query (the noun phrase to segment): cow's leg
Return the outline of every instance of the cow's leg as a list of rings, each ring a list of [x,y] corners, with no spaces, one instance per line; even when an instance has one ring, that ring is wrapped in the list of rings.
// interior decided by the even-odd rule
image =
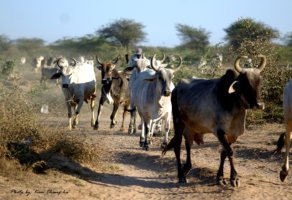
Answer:
[[[69,130],[72,130],[72,114],[71,105],[67,99],[66,102],[66,103],[68,115],[68,126]]]
[[[185,129],[185,146],[187,154],[186,161],[186,162],[183,166],[183,171],[184,175],[187,175],[191,168],[192,168],[191,155],[191,148],[193,144],[193,140],[194,141],[192,136],[188,130],[189,129]]]
[[[124,132],[125,131],[124,127],[124,123],[127,112],[127,110],[128,110],[126,105],[125,104],[123,114],[122,121],[120,129],[120,131]]]
[[[220,158],[220,165],[218,170],[216,179],[218,184],[223,185],[227,184],[226,183],[224,179],[224,166],[225,160],[227,156],[226,152],[224,149],[221,151]]]
[[[144,125],[145,139],[143,146],[143,150],[144,148],[147,152],[149,148],[149,141],[148,143],[149,138],[148,138],[150,131],[150,123],[152,122],[144,121]]]
[[[280,178],[282,182],[285,180],[288,174],[289,170],[289,155],[291,139],[292,129],[292,120],[289,125],[288,123],[286,126],[285,143],[285,152],[284,165],[282,166],[282,170],[280,172]]]
[[[230,171],[231,169],[230,176],[230,182],[233,187],[238,187],[239,185],[239,179],[237,177],[237,173],[234,166],[233,157],[233,151],[230,144],[228,143],[225,132],[222,130],[218,130],[217,132],[217,136],[223,147],[229,160],[230,164]],[[218,173],[220,173],[219,170]]]
[[[177,139],[174,140],[176,140],[174,144],[174,151],[176,158],[177,164],[177,168],[179,183],[185,183],[187,182],[186,179],[185,175],[182,169],[182,166],[180,156],[181,147],[182,137],[182,132],[177,132],[177,135],[173,136]]]
[[[90,105],[91,111],[91,126],[94,127],[95,123],[95,116],[94,112],[95,104],[95,99],[93,98],[92,97]]]
[[[115,117],[119,107],[119,102],[114,102],[113,110],[111,116],[110,117],[111,121],[110,128],[114,128],[114,127],[117,122],[115,121]]]
[[[75,114],[73,122],[73,128],[76,128],[78,126],[79,120],[79,114],[81,110],[83,103],[83,97],[82,99],[77,101],[78,103],[79,104],[75,105]]]
[[[142,128],[140,138],[140,147],[143,147],[145,140],[145,127],[144,123],[143,118],[141,118],[142,124]]]
[[[164,128],[165,134],[164,132],[163,142],[161,146],[162,149],[164,149],[168,143],[168,137],[170,129],[170,122],[171,124],[170,117],[172,115],[168,114],[170,115],[165,119],[162,119],[161,120],[159,123],[161,122],[162,124],[162,120],[164,120]]]
[[[131,106],[130,111],[131,116],[128,130],[128,134],[135,134],[136,132],[136,110],[135,106]]]
[[[94,127],[95,130],[98,130],[99,126],[99,120],[101,113],[104,103],[106,100],[107,99],[101,96],[99,103],[99,105],[96,119]]]

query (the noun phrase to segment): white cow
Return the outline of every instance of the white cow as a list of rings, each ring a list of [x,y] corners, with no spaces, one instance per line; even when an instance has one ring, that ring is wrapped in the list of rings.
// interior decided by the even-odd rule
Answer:
[[[26,62],[26,58],[25,57],[21,57],[20,60],[20,64],[24,65]]]
[[[162,63],[155,59],[155,54],[151,60],[151,69],[147,69],[139,73],[136,78],[133,82],[131,86],[131,102],[135,105],[142,120],[142,132],[140,138],[140,146],[147,150],[148,150],[148,136],[153,134],[154,125],[160,120],[164,118],[165,124],[165,133],[163,142],[162,146],[166,145],[168,141],[168,134],[170,129],[171,111],[171,92],[175,86],[172,82],[173,77],[173,73],[181,66],[182,59],[180,57],[180,62],[176,70],[168,69],[161,67]]]
[[[32,65],[35,72],[37,72],[43,67],[44,67],[45,62],[44,64],[44,62],[45,60],[43,56],[39,56],[39,57],[34,58],[32,62]]]
[[[286,131],[285,136],[285,157],[284,164],[280,173],[280,178],[283,182],[288,174],[289,168],[289,153],[291,140],[292,132],[292,80],[290,80],[286,85],[284,89],[283,96],[283,100],[284,118]]]
[[[69,65],[67,60],[61,59],[56,62],[59,68],[58,72],[53,75],[51,79],[61,78],[62,90],[64,94],[68,112],[69,122],[69,129],[75,128],[78,124],[78,117],[82,106],[84,101],[86,102],[90,101],[91,113],[92,113],[91,120],[91,125],[93,126],[95,121],[94,110],[95,105],[96,89],[96,78],[94,70],[94,66],[87,63],[78,63],[74,60],[74,65]],[[73,125],[72,122],[72,114],[71,107],[74,107],[75,111],[75,115],[73,119]]]

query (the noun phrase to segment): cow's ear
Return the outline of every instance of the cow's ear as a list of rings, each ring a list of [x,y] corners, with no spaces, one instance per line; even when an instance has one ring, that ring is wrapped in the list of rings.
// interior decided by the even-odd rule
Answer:
[[[125,72],[129,72],[134,71],[132,70],[136,67],[128,67],[123,70]]]
[[[58,72],[54,74],[50,79],[59,79],[61,77],[62,73],[60,72]]]
[[[230,94],[234,93],[234,92],[238,91],[239,86],[239,82],[238,81],[234,81],[229,87],[228,92]]]

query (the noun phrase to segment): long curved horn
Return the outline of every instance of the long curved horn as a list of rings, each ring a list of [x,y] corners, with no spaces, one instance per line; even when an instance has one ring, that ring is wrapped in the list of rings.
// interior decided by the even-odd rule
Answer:
[[[155,57],[156,59],[156,55],[155,53],[151,59],[151,65],[150,65],[153,70],[157,72],[159,68],[159,66],[157,66],[154,62]]]
[[[116,64],[119,60],[119,56],[117,56],[115,60],[112,61],[112,64]]]
[[[163,52],[163,57],[161,61],[162,64],[165,60],[166,58],[166,57],[164,53]]]
[[[249,58],[246,56],[238,56],[235,61],[234,66],[235,70],[239,73],[242,73],[243,71],[243,70],[240,66],[240,59],[243,58]]]
[[[102,63],[99,59],[97,55],[96,57],[97,63],[101,65],[102,65]]]
[[[173,71],[173,73],[177,72],[182,66],[182,58],[183,57],[179,56],[179,62],[177,66]]]
[[[267,60],[265,55],[259,54],[261,55],[256,56],[262,59],[261,60],[259,67],[258,68],[258,69],[260,72],[265,68],[266,64],[266,60]]]
[[[57,62],[57,66],[61,69],[63,69],[63,66],[59,66],[61,65],[59,63],[62,58],[58,58],[60,59],[57,59],[56,64]]]
[[[73,66],[76,66],[77,63],[75,59],[73,58],[70,59],[73,60],[74,63]]]

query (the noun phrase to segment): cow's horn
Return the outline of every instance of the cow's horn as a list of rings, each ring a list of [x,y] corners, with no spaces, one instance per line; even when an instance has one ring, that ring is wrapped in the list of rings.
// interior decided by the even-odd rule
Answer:
[[[72,59],[74,63],[73,66],[76,66],[77,63],[75,59],[74,58],[70,58]]]
[[[163,52],[163,57],[161,61],[162,64],[165,60],[166,58],[166,57],[164,53]]]
[[[99,59],[97,55],[96,57],[97,63],[101,65],[102,65],[102,63]]]
[[[64,67],[62,65],[61,67],[59,63],[62,58],[59,58],[56,62],[58,67],[61,69]]]
[[[118,62],[119,58],[119,57],[118,55],[115,59],[115,60],[112,61],[112,64],[116,64]]]
[[[266,64],[266,56],[264,55],[260,55],[262,54],[258,55],[257,57],[261,58],[261,61],[259,66],[258,69],[260,72],[265,68]]]
[[[176,68],[175,68],[173,73],[177,72],[182,66],[182,58],[183,57],[179,56],[179,62]]]
[[[237,72],[242,73],[243,71],[243,70],[240,66],[240,59],[243,58],[249,58],[246,56],[238,56],[235,61],[234,66],[234,67]]]
[[[158,67],[159,68],[154,62],[154,60],[156,56],[156,55],[155,53],[151,59],[151,66],[150,64],[151,68],[155,71],[158,71]]]

